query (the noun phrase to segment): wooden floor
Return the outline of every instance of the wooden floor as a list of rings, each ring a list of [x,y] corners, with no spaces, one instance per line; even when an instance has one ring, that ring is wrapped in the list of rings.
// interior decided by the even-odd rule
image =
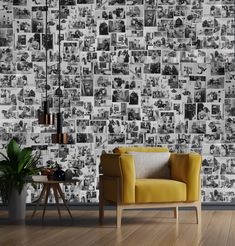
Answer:
[[[173,217],[173,211],[156,211],[152,210],[138,211],[124,211],[122,225],[120,229],[115,229],[115,211],[105,211],[105,225],[101,227],[98,223],[98,211],[81,211],[77,210],[72,212],[75,221],[71,224],[70,220],[65,211],[62,212],[63,219],[59,222],[56,211],[48,211],[46,215],[46,220],[42,226],[39,211],[34,220],[30,220],[31,211],[27,211],[27,219],[25,225],[12,225],[6,222],[6,212],[0,211],[0,246],[43,246],[86,246],[90,245],[97,246],[111,246],[115,245],[136,246],[159,246],[169,246],[173,245],[184,246],[204,245],[215,246],[235,246],[235,211],[202,211],[202,223],[199,227],[195,222],[194,211],[179,211],[179,224],[177,225]]]

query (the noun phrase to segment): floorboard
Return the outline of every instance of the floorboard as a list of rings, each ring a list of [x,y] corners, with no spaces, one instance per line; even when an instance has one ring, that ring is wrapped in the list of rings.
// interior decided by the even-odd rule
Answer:
[[[30,217],[32,211],[27,211],[27,215],[25,224],[10,224],[7,220],[7,213],[4,211],[0,211],[0,245],[9,246],[71,246],[75,245],[90,246],[109,246],[113,245],[124,246],[189,246],[206,246],[215,245],[231,246],[235,245],[235,211],[215,211],[211,210],[207,211],[202,211],[202,222],[200,226],[195,223],[195,211],[189,210],[179,211],[179,223],[177,224],[173,216],[173,211],[169,210],[129,210],[123,212],[122,227],[118,229],[116,228],[115,211],[111,210],[105,211],[105,216],[104,225],[100,226],[98,222],[98,211],[94,210],[73,210],[72,212],[74,219],[71,223],[70,217],[66,213],[66,211],[62,211],[62,218],[59,222],[57,211],[47,211],[44,223],[42,224],[40,211],[32,221]]]

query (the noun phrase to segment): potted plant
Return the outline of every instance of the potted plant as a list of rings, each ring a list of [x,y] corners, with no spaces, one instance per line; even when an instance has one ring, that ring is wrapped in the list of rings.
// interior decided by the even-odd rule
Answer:
[[[58,169],[58,165],[56,161],[50,160],[49,160],[46,162],[47,166],[41,168],[41,173],[42,175],[46,175],[48,179],[49,180],[53,180],[55,179],[54,174],[57,169]]]
[[[26,199],[26,189],[27,177],[38,173],[39,169],[36,165],[41,155],[33,154],[31,148],[21,148],[14,138],[6,145],[6,154],[0,153],[1,157],[0,162],[0,195],[2,199],[3,204],[8,206],[8,216],[9,220],[14,221],[23,220],[25,219]]]
[[[42,168],[41,170],[41,174],[47,176],[48,180],[65,180],[65,173],[61,168],[61,167],[57,162],[57,161],[48,160],[47,162],[47,166]]]

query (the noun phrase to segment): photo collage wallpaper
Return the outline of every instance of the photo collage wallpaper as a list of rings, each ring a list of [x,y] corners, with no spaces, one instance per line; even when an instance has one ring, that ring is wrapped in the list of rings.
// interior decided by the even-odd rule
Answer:
[[[123,145],[168,146],[171,151],[182,152],[197,152],[203,154],[202,180],[202,202],[235,202],[235,73],[234,44],[234,0],[61,0],[61,26],[58,21],[59,11],[59,0],[48,0],[47,37],[46,33],[46,0],[0,0],[0,148],[2,149],[12,136],[16,137],[25,146],[31,146],[36,150],[41,150],[42,156],[40,165],[44,165],[51,160],[57,161],[64,170],[71,168],[78,180],[75,185],[63,186],[69,203],[98,202],[99,157],[102,151],[111,151],[114,147]],[[51,144],[51,134],[56,132],[56,127],[39,125],[37,119],[47,89],[51,112],[58,112],[58,98],[55,94],[58,85],[59,35],[57,31],[61,28],[61,68],[63,97],[61,106],[64,117],[63,131],[69,133],[69,144],[60,146]],[[40,190],[29,186],[27,202],[31,202],[37,198]],[[46,72],[46,43],[48,47],[48,85],[45,84]],[[49,201],[54,202],[52,196]]]

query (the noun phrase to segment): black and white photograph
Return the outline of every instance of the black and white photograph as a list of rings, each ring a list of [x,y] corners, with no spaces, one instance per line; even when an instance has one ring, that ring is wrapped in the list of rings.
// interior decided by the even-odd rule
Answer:
[[[56,170],[74,177],[75,183],[61,185],[61,189],[68,206],[80,204],[99,204],[102,170],[101,155],[113,153],[122,155],[122,148],[146,152],[152,152],[152,148],[163,148],[181,154],[195,153],[201,156],[202,166],[199,176],[201,180],[201,196],[192,201],[198,206],[197,202],[201,199],[203,205],[235,203],[235,68],[234,15],[235,9],[233,0],[62,0],[0,0],[0,153],[7,153],[5,149],[10,141],[17,140],[20,148],[32,148],[32,153],[41,152],[37,165],[42,168],[39,174],[48,178],[56,178],[50,174]],[[38,200],[44,189],[42,184],[37,183],[35,187],[29,181],[26,202],[31,205]],[[56,204],[56,195],[52,192],[48,196],[48,203]],[[139,199],[144,204],[146,200],[134,194],[135,200],[122,203],[133,204]],[[131,244],[128,237],[117,243]],[[149,203],[155,203],[149,197],[162,197],[158,194],[148,196]],[[3,201],[0,184],[0,206]],[[182,241],[182,245],[189,245],[193,243]],[[106,239],[104,244],[110,244],[110,239]],[[123,196],[127,190],[122,186]],[[230,243],[234,241],[230,232]],[[219,244],[226,244],[224,238]],[[233,221],[229,218],[224,221]],[[39,244],[44,245],[40,239]],[[8,244],[5,240],[3,245]]]

